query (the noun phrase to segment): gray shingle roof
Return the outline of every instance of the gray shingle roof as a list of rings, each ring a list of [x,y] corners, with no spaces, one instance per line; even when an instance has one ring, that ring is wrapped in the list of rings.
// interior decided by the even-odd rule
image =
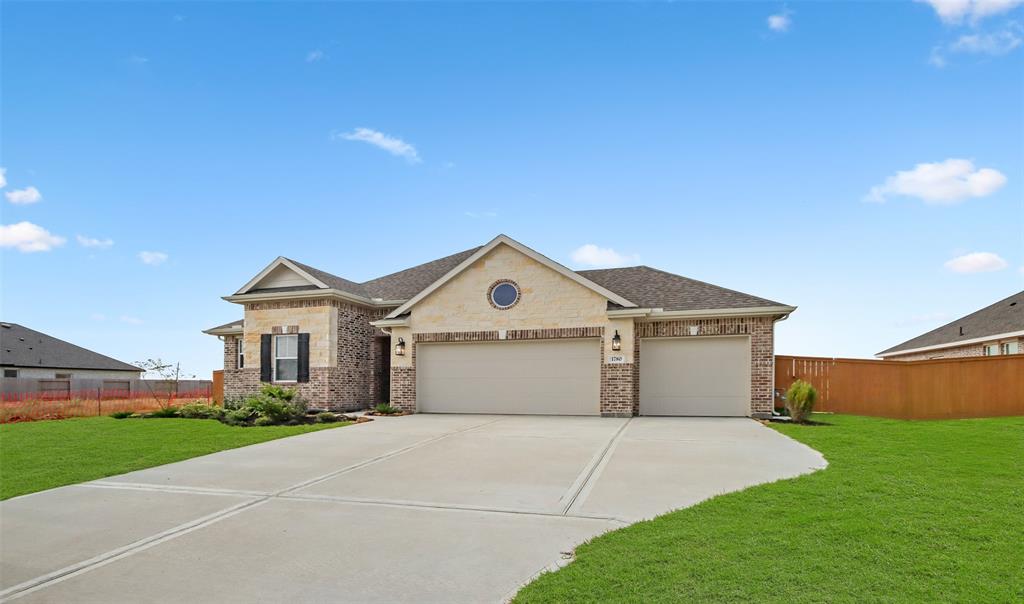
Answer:
[[[17,324],[4,322],[0,324],[0,365],[18,367],[37,367],[71,369],[114,370],[142,372],[139,368]]]
[[[643,308],[661,308],[668,311],[746,308],[784,305],[780,303],[645,266],[577,271],[582,276],[616,293]]]
[[[644,308],[661,308],[667,311],[686,310],[705,310],[784,306],[780,303],[645,266],[576,271],[582,276]],[[330,287],[366,298],[403,301],[410,299],[481,249],[480,246],[362,283],[356,283],[293,260],[289,260]],[[293,291],[317,288],[313,286],[294,287],[256,290],[252,292]]]
[[[401,271],[371,280],[361,284],[372,298],[378,298],[386,300],[405,300],[410,299],[471,256],[483,246],[473,248]]]
[[[970,340],[1009,332],[1024,331],[1024,290],[980,310],[878,353],[877,355],[932,346],[953,345],[961,341]]]
[[[362,285],[315,268],[291,259],[287,259],[317,279],[323,282],[333,289],[337,289],[342,291],[364,297],[369,297],[365,289]]]

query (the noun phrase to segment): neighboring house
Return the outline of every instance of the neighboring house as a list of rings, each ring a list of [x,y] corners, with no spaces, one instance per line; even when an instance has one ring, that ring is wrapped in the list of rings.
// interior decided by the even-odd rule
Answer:
[[[409,411],[512,414],[769,416],[773,408],[774,322],[787,318],[794,307],[643,266],[600,270],[573,271],[502,234],[485,245],[363,283],[356,283],[280,256],[234,294],[223,299],[245,306],[244,319],[204,331],[224,339],[224,396],[231,398],[255,392],[262,381],[296,386],[314,405],[350,411],[385,401]]]
[[[1024,353],[1024,290],[989,306],[893,347],[876,354],[879,358],[903,361],[1016,354]]]
[[[140,377],[141,369],[131,365],[14,323],[0,322],[0,367],[5,378],[27,378],[68,380],[80,379],[132,380]]]

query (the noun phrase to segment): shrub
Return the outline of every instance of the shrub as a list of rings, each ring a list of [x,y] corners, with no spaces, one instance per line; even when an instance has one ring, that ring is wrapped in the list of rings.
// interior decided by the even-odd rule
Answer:
[[[174,418],[179,417],[179,411],[177,407],[173,406],[166,406],[149,413],[143,416],[149,418]]]
[[[317,423],[333,423],[337,422],[342,421],[342,417],[332,412],[327,411],[319,413],[315,416]]]
[[[793,422],[804,422],[813,410],[817,397],[817,391],[811,384],[802,380],[795,380],[787,392],[785,405]]]
[[[230,425],[248,425],[255,414],[250,408],[242,408],[226,411],[221,420],[223,422]]]
[[[307,401],[299,396],[296,390],[272,385],[266,385],[261,388],[260,393],[238,401],[224,402],[227,409],[223,414],[222,421],[232,425],[255,425],[259,426],[301,423],[305,418],[308,405]]]
[[[134,415],[134,413],[130,411],[120,411],[109,414],[109,417],[116,419],[123,419],[128,418]]]
[[[200,401],[196,401],[179,407],[179,414],[181,418],[200,419],[220,419],[224,416],[224,411],[221,407]]]
[[[374,409],[377,413],[385,415],[398,414],[400,410],[390,405],[390,403],[381,403],[376,405]]]
[[[223,405],[224,410],[227,411],[240,409],[244,404],[245,399],[242,397],[232,397],[230,398],[225,398]]]

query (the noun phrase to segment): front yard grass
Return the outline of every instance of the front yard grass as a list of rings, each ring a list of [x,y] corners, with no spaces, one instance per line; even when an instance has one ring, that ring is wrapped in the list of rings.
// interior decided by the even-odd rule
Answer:
[[[578,548],[576,561],[560,571],[543,575],[518,593],[515,602],[1022,602],[1024,596],[1024,418],[930,421],[903,421],[840,415],[816,415],[813,419],[833,424],[825,426],[773,425],[775,429],[822,452],[831,465],[821,472],[725,495],[600,537]]]
[[[127,419],[117,420],[107,417],[29,422],[0,425],[0,500],[51,488],[100,478],[164,464],[215,452],[308,432],[345,426],[348,422],[291,426],[232,427],[213,420],[185,419]]]

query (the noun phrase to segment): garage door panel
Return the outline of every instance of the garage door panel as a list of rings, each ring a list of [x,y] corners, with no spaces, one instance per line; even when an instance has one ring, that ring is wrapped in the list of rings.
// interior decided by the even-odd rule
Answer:
[[[424,412],[594,415],[599,414],[600,363],[599,342],[595,340],[419,344],[417,350],[417,407]]]
[[[646,339],[641,342],[640,387],[640,412],[644,415],[749,416],[750,394],[750,342],[748,337],[668,338]]]

